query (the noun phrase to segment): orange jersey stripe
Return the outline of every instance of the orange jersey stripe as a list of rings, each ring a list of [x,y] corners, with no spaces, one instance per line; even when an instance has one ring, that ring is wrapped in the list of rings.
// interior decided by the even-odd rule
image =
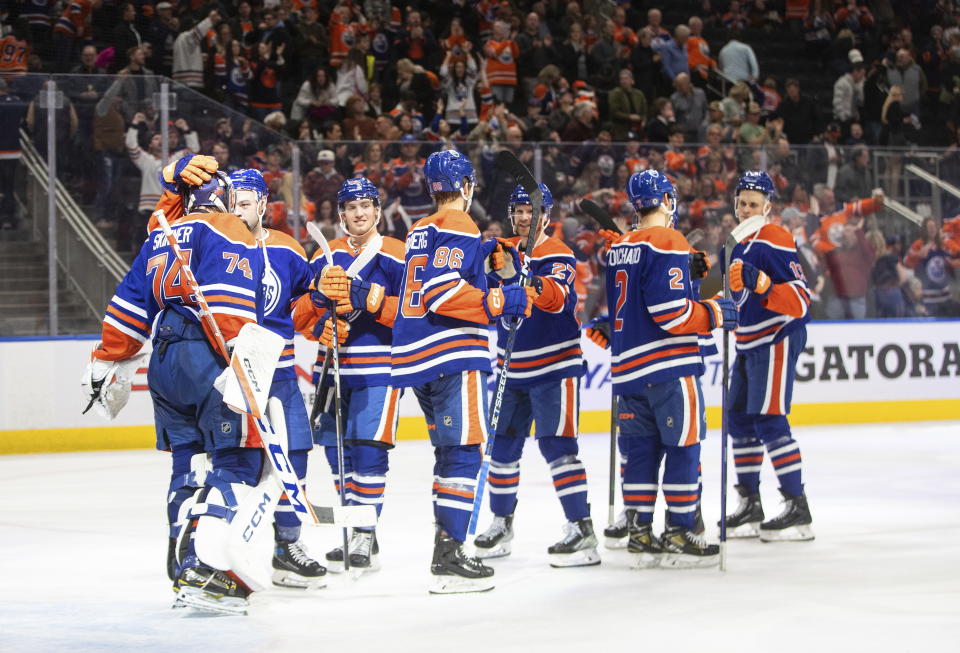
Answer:
[[[618,374],[651,361],[670,356],[685,354],[696,353],[700,351],[698,346],[683,347],[673,348],[653,353],[639,358],[629,362],[618,365],[613,367],[613,372]]]

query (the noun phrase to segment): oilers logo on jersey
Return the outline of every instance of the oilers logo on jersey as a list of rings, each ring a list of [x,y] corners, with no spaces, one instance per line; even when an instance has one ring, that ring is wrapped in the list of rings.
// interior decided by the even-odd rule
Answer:
[[[262,283],[262,289],[264,301],[264,314],[269,316],[277,307],[282,289],[282,285],[278,276],[273,268],[268,267],[265,273]]]

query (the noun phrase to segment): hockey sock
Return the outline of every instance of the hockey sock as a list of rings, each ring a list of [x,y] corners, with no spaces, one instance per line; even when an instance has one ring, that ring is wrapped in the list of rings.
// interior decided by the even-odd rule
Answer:
[[[344,470],[345,492],[345,500],[347,505],[353,505],[353,499],[351,491],[353,475],[352,461],[350,457],[350,447],[344,447]],[[324,453],[330,467],[335,491],[339,497],[339,478],[338,455],[336,446],[325,446]]]
[[[462,446],[440,446],[435,449],[438,477],[436,484],[435,512],[438,524],[453,539],[461,542],[465,540],[474,500],[476,480],[481,464],[481,453],[479,445],[464,445]]]
[[[578,445],[576,438],[568,437],[546,436],[537,440],[540,450],[549,465],[555,489],[568,521],[577,521],[589,516],[589,506],[587,500],[587,477],[584,465],[577,457]]]
[[[652,523],[657,493],[660,461],[663,454],[663,446],[656,437],[638,436],[622,436],[621,441],[621,449],[625,454],[626,459],[623,478],[623,490],[624,506],[637,512],[638,521],[644,523]]]
[[[687,446],[666,446],[666,461],[663,482],[663,490],[667,505],[670,524],[688,530],[693,530],[694,526],[696,506],[699,498],[698,485],[698,472],[700,453],[700,443]]]
[[[179,514],[183,503],[197,491],[202,484],[195,477],[191,470],[191,460],[193,456],[203,452],[202,446],[198,443],[192,443],[188,445],[174,447],[172,451],[172,466],[171,475],[167,498],[167,512],[170,529],[169,537],[174,538],[179,535]]]
[[[781,487],[785,493],[791,496],[799,496],[803,494],[803,487],[801,475],[802,469],[802,459],[798,444],[791,436],[785,436],[765,443]]]
[[[497,435],[494,440],[488,479],[489,486],[490,508],[494,515],[501,516],[511,515],[515,510],[520,477],[520,460],[524,444],[526,438],[501,435]]]
[[[285,492],[281,496],[275,512],[276,540],[286,542],[294,542],[299,539],[301,527],[301,520],[292,506]],[[297,477],[305,487],[305,482],[307,471],[307,450],[290,451],[289,458]]]
[[[753,438],[739,438],[735,437],[731,439],[733,456],[738,482],[751,494],[759,493],[760,473],[761,467],[764,456],[764,447],[760,440]]]
[[[388,450],[382,447],[371,444],[360,443],[350,446],[350,458],[354,469],[351,481],[347,484],[351,491],[352,503],[358,505],[374,505],[379,519],[382,510],[385,488],[386,476],[388,469]],[[372,530],[372,528],[359,528],[355,530]]]

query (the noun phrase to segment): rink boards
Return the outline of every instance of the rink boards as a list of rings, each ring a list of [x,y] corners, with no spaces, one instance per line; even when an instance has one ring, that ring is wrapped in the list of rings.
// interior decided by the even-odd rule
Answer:
[[[807,347],[799,362],[791,422],[797,425],[812,425],[957,419],[960,414],[960,320],[885,321],[819,322],[808,325]],[[146,387],[146,368],[138,371],[129,403],[113,423],[91,414],[83,416],[78,384],[96,340],[95,336],[51,339],[0,339],[0,454],[60,451],[149,448],[154,444],[151,403]],[[587,365],[581,388],[581,432],[601,432],[609,429],[609,355],[584,337],[583,348]],[[702,378],[709,428],[720,427],[722,360],[720,355],[710,358]],[[426,428],[412,393],[407,393],[402,400],[399,439],[426,438]],[[309,378],[316,350],[315,343],[297,340],[297,366],[305,398],[313,396]]]

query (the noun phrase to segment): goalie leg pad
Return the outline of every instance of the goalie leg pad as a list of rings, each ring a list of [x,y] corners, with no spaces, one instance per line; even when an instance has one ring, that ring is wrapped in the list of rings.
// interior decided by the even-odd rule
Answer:
[[[249,322],[242,327],[235,341],[230,367],[232,374],[227,374],[223,380],[223,400],[225,404],[241,412],[263,415],[266,411],[273,377],[277,363],[284,347],[284,339],[266,328]]]

